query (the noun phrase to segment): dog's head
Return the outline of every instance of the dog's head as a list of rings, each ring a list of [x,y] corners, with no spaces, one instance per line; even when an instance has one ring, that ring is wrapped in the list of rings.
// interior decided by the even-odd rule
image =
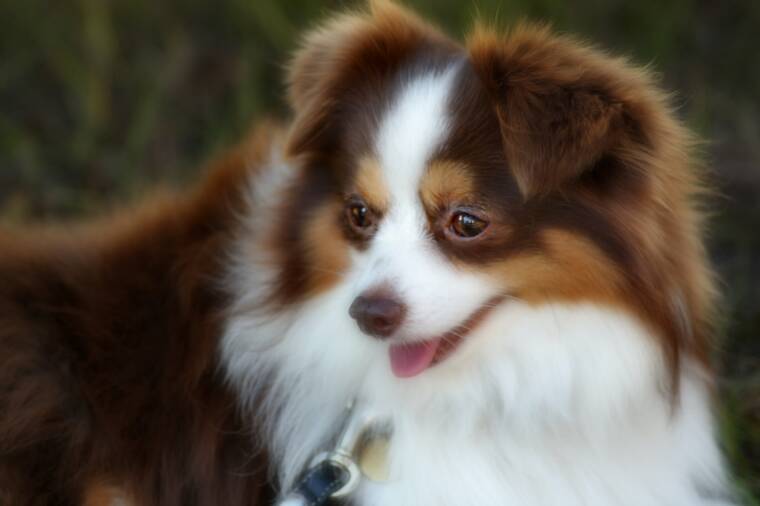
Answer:
[[[498,335],[510,321],[497,317],[513,304],[536,309],[550,304],[589,305],[625,313],[640,322],[659,344],[673,378],[684,354],[703,359],[710,283],[698,235],[700,218],[691,201],[699,186],[687,156],[688,137],[673,118],[665,100],[646,73],[570,38],[552,35],[547,28],[523,25],[502,36],[481,27],[461,46],[396,4],[375,1],[369,12],[340,17],[307,35],[289,70],[289,100],[296,114],[286,148],[301,170],[276,216],[274,247],[279,263],[273,300],[289,306],[338,289],[351,294],[340,314],[324,314],[324,319],[346,319],[390,350],[390,367],[397,377],[418,376],[434,366],[438,371],[467,344],[469,358],[489,353],[481,334]]]

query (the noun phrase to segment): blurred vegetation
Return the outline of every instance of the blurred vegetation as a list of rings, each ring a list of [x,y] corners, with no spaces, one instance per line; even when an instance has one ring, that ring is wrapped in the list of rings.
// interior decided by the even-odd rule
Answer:
[[[4,221],[44,220],[87,215],[138,196],[148,185],[182,182],[196,174],[198,163],[238,139],[255,119],[267,114],[286,114],[281,83],[282,66],[301,32],[327,13],[354,3],[334,0],[56,0],[0,0],[0,215]],[[558,30],[576,33],[661,72],[666,88],[675,90],[681,116],[707,140],[706,157],[722,196],[716,199],[710,251],[724,279],[725,305],[721,355],[724,441],[747,504],[760,505],[760,464],[760,265],[760,66],[756,52],[760,49],[760,2],[751,0],[637,0],[420,0],[408,2],[457,35],[465,34],[475,15],[506,26],[521,18],[551,22]]]

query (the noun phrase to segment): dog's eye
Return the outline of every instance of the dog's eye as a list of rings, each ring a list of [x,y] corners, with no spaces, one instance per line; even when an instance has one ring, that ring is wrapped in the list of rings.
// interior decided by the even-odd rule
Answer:
[[[471,214],[463,212],[457,212],[452,216],[451,229],[458,236],[464,238],[472,238],[478,236],[487,228],[488,224],[485,220]]]
[[[353,202],[348,205],[346,211],[348,221],[352,228],[360,232],[367,231],[373,224],[371,211],[369,209],[366,205],[360,202]]]

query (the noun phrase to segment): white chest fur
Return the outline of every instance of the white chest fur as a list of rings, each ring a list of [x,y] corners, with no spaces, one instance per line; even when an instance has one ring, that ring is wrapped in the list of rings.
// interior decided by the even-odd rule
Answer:
[[[685,389],[681,414],[671,417],[654,406],[651,412],[641,413],[629,422],[620,422],[614,427],[598,427],[591,432],[570,428],[530,432],[512,427],[484,424],[468,433],[451,432],[411,416],[398,425],[392,456],[394,478],[388,483],[376,484],[368,483],[361,489],[358,504],[367,505],[401,504],[406,505],[582,505],[586,506],[619,505],[696,505],[719,504],[699,495],[717,484],[714,480],[719,474],[719,457],[713,444],[709,420],[696,386],[692,384]]]
[[[673,409],[662,390],[662,362],[654,341],[637,321],[624,313],[592,305],[547,305],[535,308],[514,301],[492,315],[449,360],[413,379],[401,380],[390,374],[385,346],[360,334],[348,318],[325,318],[324,314],[343,314],[349,293],[339,289],[279,317],[245,316],[230,321],[222,350],[230,380],[238,386],[244,403],[258,393],[261,381],[266,380],[266,402],[255,409],[269,414],[266,425],[271,448],[279,464],[279,478],[285,487],[291,484],[310,457],[326,446],[339,425],[346,401],[356,395],[393,416],[395,431],[390,452],[391,480],[385,483],[364,482],[357,494],[358,505],[494,505],[539,506],[571,505],[692,506],[725,504],[714,498],[724,490],[721,458],[715,442],[706,384],[695,367],[684,367],[680,402]]]

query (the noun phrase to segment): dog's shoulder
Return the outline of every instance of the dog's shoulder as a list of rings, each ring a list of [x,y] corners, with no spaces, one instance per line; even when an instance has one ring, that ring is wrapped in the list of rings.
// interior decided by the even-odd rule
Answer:
[[[200,184],[182,191],[155,191],[139,203],[84,223],[0,227],[0,490],[14,498],[81,502],[93,484],[123,487],[140,504],[181,504],[183,495],[205,482],[203,489],[218,492],[226,504],[249,504],[257,495],[266,494],[266,472],[243,472],[267,468],[262,456],[257,455],[236,411],[230,394],[216,371],[215,350],[227,299],[220,281],[228,248],[236,232],[249,178],[264,161],[277,128],[266,122],[239,145],[210,163]]]

